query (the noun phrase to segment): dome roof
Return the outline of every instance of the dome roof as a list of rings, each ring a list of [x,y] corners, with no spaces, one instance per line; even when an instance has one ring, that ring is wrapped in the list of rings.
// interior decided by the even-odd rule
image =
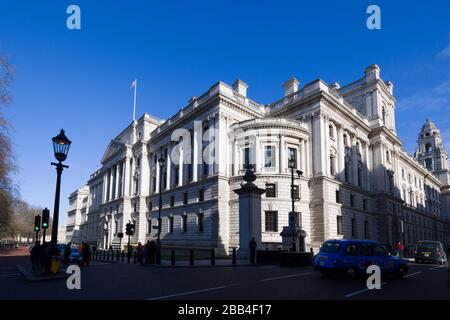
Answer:
[[[428,118],[427,118],[424,125],[422,127],[421,131],[421,135],[424,134],[426,135],[424,136],[432,135],[440,135],[440,131],[437,127],[435,123],[433,122]],[[428,135],[427,134],[428,132]]]

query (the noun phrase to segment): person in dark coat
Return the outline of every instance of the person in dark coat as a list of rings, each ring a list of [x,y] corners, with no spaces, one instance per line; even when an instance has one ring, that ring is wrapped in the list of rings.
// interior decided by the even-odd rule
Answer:
[[[149,262],[149,258],[150,254],[149,253],[150,246],[150,242],[148,239],[144,246],[143,252],[144,260],[144,264],[148,264]]]
[[[91,259],[91,249],[89,243],[85,243],[84,246],[83,263],[84,264],[88,267]]]
[[[32,266],[32,270],[40,270],[40,258],[39,254],[40,250],[40,243],[38,242],[37,241],[31,250],[30,253]]]
[[[64,266],[66,266],[67,267],[69,262],[69,258],[71,254],[71,243],[70,241],[64,249],[64,262],[63,260]]]
[[[149,249],[150,263],[150,264],[154,264],[155,263],[156,253],[156,246],[154,241],[150,241]]]
[[[249,244],[250,252],[250,262],[251,264],[255,264],[256,251],[257,245],[257,244],[254,237],[253,237]]]

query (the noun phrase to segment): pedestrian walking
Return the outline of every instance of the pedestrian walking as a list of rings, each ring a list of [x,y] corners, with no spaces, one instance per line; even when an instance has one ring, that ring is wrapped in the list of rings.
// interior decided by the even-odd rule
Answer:
[[[152,240],[149,245],[149,250],[150,264],[154,264],[156,259],[155,260],[156,254],[156,245],[154,241]]]
[[[138,242],[137,249],[137,262],[143,264],[143,247],[141,243],[142,242]]]
[[[85,243],[84,246],[83,264],[87,265],[88,267],[91,259],[91,252],[90,248],[89,243]]]
[[[67,267],[69,263],[69,258],[71,254],[71,243],[70,241],[64,249],[64,262],[63,260],[64,266],[66,266]]]
[[[255,264],[256,251],[257,245],[257,244],[254,237],[253,237],[249,244],[250,252],[250,262],[251,264]]]
[[[144,256],[144,264],[148,264],[149,262],[149,258],[150,254],[149,253],[150,246],[150,242],[148,239],[146,243],[144,246],[143,254]]]

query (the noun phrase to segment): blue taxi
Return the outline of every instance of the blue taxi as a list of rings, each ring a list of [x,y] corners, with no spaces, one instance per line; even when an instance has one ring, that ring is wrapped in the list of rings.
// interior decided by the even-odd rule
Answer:
[[[391,256],[387,249],[377,241],[348,239],[340,239],[336,240],[328,240],[323,243],[318,254],[314,256],[313,265],[314,270],[319,271],[325,275],[336,273],[347,274],[353,278],[361,274],[366,274],[367,267],[374,264],[379,266],[382,273],[389,274],[394,274],[398,277],[403,277],[408,271],[408,261],[404,259],[395,256]]]

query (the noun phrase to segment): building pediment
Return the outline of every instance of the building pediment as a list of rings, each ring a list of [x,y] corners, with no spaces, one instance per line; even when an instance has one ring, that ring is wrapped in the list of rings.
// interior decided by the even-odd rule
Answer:
[[[113,139],[109,144],[101,160],[101,164],[103,164],[103,165],[110,159],[125,148],[125,144],[122,142]]]

